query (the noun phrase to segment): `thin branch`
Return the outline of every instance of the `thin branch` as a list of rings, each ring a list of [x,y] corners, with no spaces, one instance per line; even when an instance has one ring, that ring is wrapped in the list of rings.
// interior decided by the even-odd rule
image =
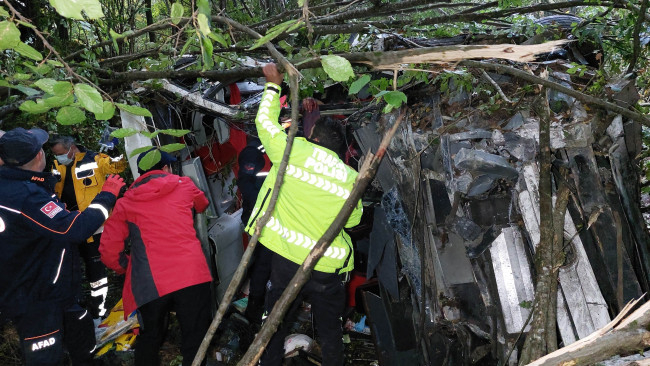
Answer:
[[[102,67],[106,67],[109,65],[113,66],[120,64],[125,63],[149,56],[151,55],[160,54],[162,47],[158,47],[156,48],[150,49],[134,54],[126,54],[99,60],[100,64],[102,64]]]
[[[119,44],[120,44],[127,40],[138,37],[147,33],[163,29],[170,27],[182,26],[189,22],[192,17],[185,17],[177,24],[172,23],[171,18],[164,19],[153,24],[127,34],[126,34],[121,38],[114,40]],[[87,50],[91,50],[113,44],[113,39],[109,39],[109,40],[98,43],[86,48],[83,48],[66,56],[63,60],[69,61],[80,55]]]
[[[640,38],[641,29],[643,24],[645,20],[644,14],[646,14],[648,8],[649,0],[644,0],[641,5],[638,15],[637,21],[634,28],[633,33],[634,38],[633,41],[633,52],[630,64],[627,70],[627,74],[633,72],[637,61],[641,51]]]
[[[435,1],[423,0],[407,0],[391,4],[387,4],[380,6],[373,5],[367,7],[359,8],[345,12],[315,19],[315,22],[323,24],[334,24],[346,20],[357,18],[364,18],[370,16],[374,17],[383,14],[390,13],[394,14],[398,12],[409,11],[411,12],[418,11],[419,7],[434,4],[436,5],[430,8],[445,7],[468,6],[473,5],[465,3],[457,5],[455,4],[450,4],[446,1],[434,0]]]
[[[545,3],[524,7],[505,9],[482,13],[460,13],[449,15],[427,18],[418,20],[418,25],[428,25],[445,24],[457,22],[479,22],[485,20],[492,20],[517,14],[523,14],[582,6],[611,6],[617,8],[626,8],[621,4],[609,1],[598,2],[591,0],[572,0],[559,3]],[[322,35],[326,34],[349,33],[357,33],[362,32],[370,27],[385,29],[397,28],[412,24],[412,19],[398,19],[396,20],[357,22],[351,24],[333,25],[321,25],[315,20],[313,21],[315,34]]]
[[[238,366],[249,365],[256,365],[270,339],[276,331],[289,307],[303,286],[307,282],[314,267],[329,247],[332,241],[341,231],[369,183],[371,182],[393,136],[399,127],[406,112],[402,111],[392,127],[382,140],[376,155],[370,154],[365,160],[351,192],[337,216],[303,262],[281,296],[276,303],[260,331],[242,359],[238,362]]]
[[[487,73],[484,69],[481,69],[482,75],[496,90],[503,100],[508,103],[512,104],[513,102],[508,98],[500,87]]]
[[[288,17],[294,15],[298,15],[302,14],[302,8],[298,9],[288,10],[280,14],[276,15],[261,22],[254,24],[250,26],[251,29],[260,30],[265,30],[267,25],[275,22],[284,20]],[[358,1],[359,0],[354,0],[352,1],[343,1],[325,4],[320,5],[311,7],[309,11],[316,12],[323,10],[328,9],[332,7],[340,7],[338,6],[346,7]]]
[[[498,72],[509,74],[521,79],[550,88],[568,95],[577,99],[585,103],[596,105],[611,111],[622,115],[627,118],[634,120],[641,123],[646,126],[650,127],[650,119],[641,114],[595,97],[591,96],[544,79],[523,71],[504,65],[478,61],[467,60],[459,62],[459,64],[465,66],[497,71]]]

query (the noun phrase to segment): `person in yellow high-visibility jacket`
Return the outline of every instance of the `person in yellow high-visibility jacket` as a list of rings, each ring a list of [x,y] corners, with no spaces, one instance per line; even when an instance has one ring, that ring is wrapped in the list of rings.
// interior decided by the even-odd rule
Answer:
[[[271,310],[300,265],[342,208],[352,189],[358,173],[343,163],[339,155],[345,148],[342,130],[334,120],[322,118],[316,123],[309,138],[296,138],[293,144],[283,184],[272,216],[261,232],[259,242],[273,252],[271,271],[271,287],[268,304]],[[324,365],[343,365],[343,351],[341,321],[345,304],[344,278],[354,265],[353,249],[350,237],[342,230],[316,265],[311,277],[301,291],[292,308],[297,306],[303,298],[311,303],[315,326],[320,337]],[[255,122],[259,137],[273,165],[261,189],[247,226],[248,233],[253,235],[257,220],[267,209],[286,143],[287,136],[278,122],[280,107],[279,97],[283,78],[274,64],[267,64],[263,70],[267,81]],[[261,360],[263,365],[281,365],[286,328],[280,327],[269,343]],[[357,226],[363,213],[359,200],[345,227]]]
[[[117,174],[123,172],[128,162],[122,156],[115,158],[103,153],[96,153],[76,144],[74,139],[69,136],[55,136],[51,142],[51,150],[56,158],[52,173],[60,178],[55,187],[55,193],[66,205],[67,210],[85,210],[100,191],[108,174]],[[108,292],[108,279],[105,266],[101,261],[98,249],[103,225],[84,243],[79,245],[79,252],[85,264],[86,278],[90,285],[91,297],[87,306],[97,325],[106,313],[106,299]]]

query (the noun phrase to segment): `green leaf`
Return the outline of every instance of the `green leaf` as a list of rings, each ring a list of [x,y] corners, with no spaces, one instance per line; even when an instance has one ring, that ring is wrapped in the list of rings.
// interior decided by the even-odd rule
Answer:
[[[161,131],[157,130],[153,132],[145,131],[139,131],[139,133],[150,139],[152,139],[157,136],[160,132]]]
[[[190,36],[185,43],[181,50],[180,54],[182,55],[186,54],[187,49],[196,41],[196,36]]]
[[[347,81],[350,77],[354,77],[354,73],[351,65],[349,61],[339,56],[335,55],[327,55],[321,57],[321,61],[324,70],[332,80],[340,82]]]
[[[75,94],[82,107],[89,111],[93,113],[103,113],[103,101],[101,96],[99,92],[93,87],[87,84],[75,84],[74,87]]]
[[[53,90],[51,94],[52,94],[56,96],[66,97],[72,94],[73,90],[72,84],[70,82],[60,81],[54,85]]]
[[[202,45],[203,67],[204,70],[208,69],[212,69],[214,65],[213,54],[213,45],[210,39],[206,37],[202,37],[201,41]]]
[[[32,114],[39,114],[47,112],[50,108],[45,105],[43,101],[39,99],[37,102],[31,101],[26,101],[21,104],[19,108],[21,111]]]
[[[17,85],[12,87],[20,91],[26,95],[29,96],[40,94],[40,93],[38,90],[21,85]]]
[[[56,115],[56,119],[60,124],[65,125],[69,125],[81,123],[85,120],[85,113],[79,108],[72,106],[67,106],[60,109]]]
[[[112,39],[115,39],[113,40],[124,38],[124,35],[116,32],[111,29],[109,29],[109,33]]]
[[[0,50],[12,49],[18,45],[18,43],[21,43],[20,38],[20,32],[14,23],[9,21],[2,21],[0,24]]]
[[[53,108],[66,106],[72,104],[74,101],[74,95],[72,94],[68,94],[66,95],[55,95],[44,99],[44,102],[48,107]]]
[[[51,67],[45,64],[40,64],[37,66],[26,64],[24,65],[27,67],[35,73],[42,75],[45,75],[49,73],[52,69]]]
[[[110,136],[118,138],[123,138],[135,135],[139,132],[138,130],[131,128],[121,128],[111,132]]]
[[[115,104],[119,109],[132,114],[139,116],[152,117],[151,113],[148,109],[136,106],[133,106],[121,103],[115,103]]]
[[[208,17],[210,16],[211,12],[210,2],[207,0],[198,0],[197,3],[197,8],[199,12],[199,14],[203,14]]]
[[[298,0],[298,5],[299,7],[303,7],[304,5],[304,0]]]
[[[390,113],[394,108],[395,107],[389,104],[385,104],[387,105],[383,108],[382,112],[385,114]]]
[[[43,59],[42,54],[32,47],[22,42],[19,42],[14,48],[14,50],[22,55],[36,61],[40,61]]]
[[[55,94],[54,91],[54,87],[57,82],[56,80],[49,78],[44,78],[36,81],[33,85],[37,87],[45,92],[49,94]]]
[[[51,5],[55,8],[58,13],[64,17],[79,20],[83,20],[82,11],[85,12],[86,17],[90,19],[96,19],[104,17],[99,0],[49,0]]]
[[[286,31],[288,33],[289,33],[299,28],[303,25],[303,21],[301,20],[297,22],[295,22],[297,23],[289,27]]]
[[[171,143],[173,144],[169,144],[161,146],[160,149],[165,152],[169,153],[180,150],[186,147],[185,144],[177,143]]]
[[[34,25],[28,22],[23,21],[19,20],[16,19],[15,22],[19,25],[21,25],[29,28],[36,29],[38,29]]]
[[[397,91],[389,91],[383,96],[384,100],[390,105],[396,108],[399,108],[402,104],[407,102],[407,97],[403,92]]]
[[[349,92],[350,95],[358,93],[366,84],[368,84],[371,79],[370,75],[366,74],[359,78],[351,84]]]
[[[153,147],[151,146],[144,146],[133,150],[129,155],[129,157],[133,157],[149,150]]]
[[[208,19],[206,15],[204,14],[198,14],[197,19],[199,26],[200,32],[205,36],[206,36],[211,33],[211,29],[210,28]]]
[[[8,87],[10,88],[14,86],[10,84],[10,83],[3,79],[0,79],[0,86],[3,87]]]
[[[184,12],[184,8],[180,2],[176,2],[172,4],[171,11],[171,15],[172,23],[177,24],[179,23]]]
[[[56,60],[48,60],[47,63],[53,66],[58,67],[63,67],[64,65],[60,62]]]
[[[161,154],[160,150],[156,149],[149,152],[145,155],[144,155],[138,164],[139,168],[146,171],[158,163],[161,159]]]
[[[177,137],[181,137],[191,132],[190,130],[184,129],[162,129],[164,130],[159,130],[159,132],[164,134],[173,136]]]
[[[19,80],[22,81],[30,79],[33,76],[30,74],[20,73],[16,73],[12,75],[15,80]]]
[[[223,36],[222,34],[216,32],[212,32],[208,34],[209,37],[223,46],[227,48],[228,44],[226,40]]]
[[[102,112],[98,113],[95,113],[95,119],[98,120],[108,120],[112,118],[115,112],[115,105],[109,101],[103,101]]]
[[[293,52],[294,48],[294,47],[284,40],[282,40],[278,42],[278,44],[285,52],[289,53]]]
[[[9,13],[3,8],[5,7],[0,7],[0,16],[7,17],[7,18],[10,17]]]
[[[117,41],[117,39],[123,38],[125,36],[122,34],[118,34],[120,33],[115,32],[111,29],[109,29],[109,35],[110,33],[112,43],[116,53],[120,53],[119,47]]]
[[[298,20],[290,20],[277,25],[267,31],[266,35],[258,39],[253,46],[252,46],[247,50],[252,50],[257,48],[272,40],[281,34],[292,26],[299,22]]]

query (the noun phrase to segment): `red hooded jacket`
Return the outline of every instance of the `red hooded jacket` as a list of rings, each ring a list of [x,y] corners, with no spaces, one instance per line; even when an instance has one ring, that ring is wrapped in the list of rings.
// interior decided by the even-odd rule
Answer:
[[[102,262],[119,274],[126,273],[123,294],[124,313],[126,317],[140,306],[172,292],[194,285],[211,281],[211,274],[193,225],[193,208],[198,212],[204,211],[209,204],[204,194],[194,184],[189,177],[181,177],[158,170],[153,170],[139,177],[125,194],[117,203],[112,214],[105,223],[99,249]],[[125,244],[130,242],[130,254],[125,253]]]

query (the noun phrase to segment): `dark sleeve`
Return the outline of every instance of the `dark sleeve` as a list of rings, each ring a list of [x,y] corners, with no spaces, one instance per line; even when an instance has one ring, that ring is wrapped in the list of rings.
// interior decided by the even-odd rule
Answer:
[[[23,207],[21,214],[26,220],[28,228],[37,232],[43,236],[57,240],[62,240],[68,242],[81,242],[92,236],[108,217],[110,210],[115,203],[116,198],[113,194],[106,192],[100,192],[84,212],[66,210],[64,204],[53,194],[49,194],[43,190],[34,190],[29,196]]]

